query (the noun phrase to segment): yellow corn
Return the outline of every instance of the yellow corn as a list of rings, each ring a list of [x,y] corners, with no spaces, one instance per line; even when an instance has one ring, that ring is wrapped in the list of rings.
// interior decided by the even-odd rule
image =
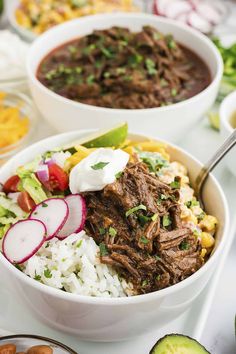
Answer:
[[[214,231],[218,222],[216,218],[216,217],[209,215],[205,215],[203,219],[200,221],[199,226],[203,231]]]
[[[207,248],[212,248],[214,246],[215,240],[213,236],[209,233],[205,232],[202,232],[200,238],[201,236],[201,243],[202,247]]]
[[[200,257],[203,258],[206,256],[207,252],[208,251],[204,248],[202,248]]]

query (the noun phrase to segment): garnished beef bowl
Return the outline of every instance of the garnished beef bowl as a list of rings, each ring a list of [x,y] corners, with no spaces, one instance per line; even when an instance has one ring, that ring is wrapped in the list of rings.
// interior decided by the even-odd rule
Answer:
[[[212,275],[224,248],[229,224],[227,204],[222,190],[215,178],[210,175],[204,188],[204,209],[199,205],[192,186],[202,164],[185,151],[167,142],[135,134],[127,134],[127,125],[123,124],[103,136],[88,138],[91,131],[70,132],[48,138],[29,147],[15,156],[0,169],[0,181],[3,185],[0,200],[2,214],[0,232],[1,243],[0,266],[5,275],[14,279],[19,296],[26,298],[30,310],[54,328],[76,335],[80,338],[95,341],[109,341],[122,340],[139,335],[153,329],[159,329],[165,324],[173,320],[187,309],[204,288]]]
[[[56,27],[44,34],[33,43],[29,54],[27,67],[31,92],[39,109],[45,118],[59,131],[67,131],[73,128],[102,128],[126,120],[132,129],[138,129],[145,133],[149,133],[155,129],[160,137],[177,139],[203,115],[214,102],[222,74],[222,60],[216,48],[208,38],[187,26],[171,20],[145,14],[111,14],[93,16],[71,21]]]

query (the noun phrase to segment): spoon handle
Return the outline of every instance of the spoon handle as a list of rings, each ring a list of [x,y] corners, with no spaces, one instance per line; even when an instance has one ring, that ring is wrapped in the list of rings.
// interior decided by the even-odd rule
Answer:
[[[234,129],[233,133],[229,136],[216,152],[212,157],[203,167],[200,171],[196,179],[195,185],[196,187],[196,193],[200,198],[201,196],[201,192],[204,185],[209,174],[221,160],[232,148],[236,143],[236,129]]]

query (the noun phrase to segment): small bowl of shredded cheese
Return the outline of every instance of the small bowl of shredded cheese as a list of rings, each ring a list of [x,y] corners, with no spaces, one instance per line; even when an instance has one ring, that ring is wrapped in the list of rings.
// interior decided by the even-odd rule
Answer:
[[[17,151],[26,145],[32,135],[34,129],[35,117],[35,113],[33,105],[30,99],[26,95],[12,92],[6,92],[0,91],[0,164],[4,163],[9,158]]]

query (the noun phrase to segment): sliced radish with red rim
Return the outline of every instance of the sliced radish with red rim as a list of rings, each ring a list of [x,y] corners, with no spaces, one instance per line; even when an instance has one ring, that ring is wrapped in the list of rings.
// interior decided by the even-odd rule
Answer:
[[[57,235],[56,235],[59,239],[63,239],[70,235],[74,233],[76,233],[82,230],[84,226],[86,215],[86,207],[85,202],[83,197],[78,194],[73,194],[66,197],[65,200],[69,208],[69,214],[67,219],[64,225]]]
[[[205,19],[201,16],[195,11],[191,11],[188,15],[187,19],[187,23],[191,26],[200,31],[204,33],[208,33],[211,32],[212,28],[212,25]]]
[[[36,206],[28,218],[32,219],[36,219],[42,221],[46,227],[47,233],[46,240],[52,239],[63,227],[68,217],[69,213],[69,209],[67,204],[64,199],[58,198],[52,198],[44,201]]]
[[[192,10],[192,6],[187,2],[183,0],[177,0],[168,4],[165,10],[165,16],[169,18],[175,19],[179,16],[183,14],[185,14],[191,11]]]
[[[16,223],[9,229],[5,236],[3,240],[2,247],[4,256],[12,263],[20,264],[26,261],[34,255],[39,249],[42,245],[46,239],[46,227],[41,221],[32,219],[26,219],[28,220],[23,220]]]

